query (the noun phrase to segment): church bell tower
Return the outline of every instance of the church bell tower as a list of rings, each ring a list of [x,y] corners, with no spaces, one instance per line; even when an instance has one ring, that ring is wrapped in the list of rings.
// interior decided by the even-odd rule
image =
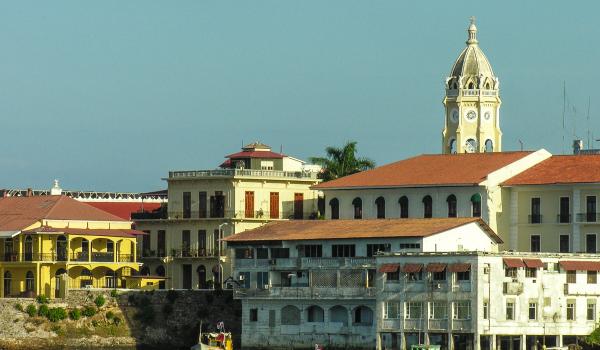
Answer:
[[[468,35],[467,45],[455,62],[445,84],[446,93],[443,102],[445,109],[445,125],[442,138],[442,154],[460,153],[501,152],[501,134],[499,122],[499,114],[501,102],[499,95],[499,79],[494,75],[491,65],[478,45],[477,30],[473,16],[467,31]]]

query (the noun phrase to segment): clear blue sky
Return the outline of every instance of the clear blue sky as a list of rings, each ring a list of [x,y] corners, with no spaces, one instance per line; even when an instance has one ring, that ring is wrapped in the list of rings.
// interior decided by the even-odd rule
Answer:
[[[591,97],[591,129],[600,138],[600,31],[598,2],[541,1],[441,1],[437,2],[381,1],[114,1],[26,1],[0,2],[0,111],[2,126],[0,161],[0,187],[48,188],[56,177],[65,189],[143,191],[167,186],[161,179],[169,170],[215,168],[227,154],[237,151],[241,143],[259,140],[300,159],[322,154],[326,145],[339,145],[348,140],[358,140],[360,153],[382,164],[423,153],[439,153],[443,120],[443,81],[464,45],[469,16],[476,16],[480,43],[501,83],[503,150],[519,149],[518,139],[523,140],[527,149],[545,148],[556,154],[570,148],[575,118],[577,135],[586,138],[587,103]],[[565,146],[562,142],[562,81],[578,113],[570,113]]]

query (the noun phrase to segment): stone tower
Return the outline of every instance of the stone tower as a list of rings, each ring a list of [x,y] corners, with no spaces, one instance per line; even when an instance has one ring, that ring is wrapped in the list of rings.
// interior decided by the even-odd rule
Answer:
[[[445,125],[442,138],[442,153],[447,154],[454,153],[495,152],[501,151],[501,135],[499,120],[499,111],[501,103],[499,95],[499,80],[494,74],[491,66],[478,44],[476,27],[472,16],[468,32],[467,46],[461,53],[455,62],[445,84],[446,92],[443,102],[445,109]]]

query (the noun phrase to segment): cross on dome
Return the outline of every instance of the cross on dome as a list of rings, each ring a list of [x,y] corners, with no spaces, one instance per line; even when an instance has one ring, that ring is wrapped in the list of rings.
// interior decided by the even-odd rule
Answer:
[[[474,45],[478,43],[476,36],[477,31],[477,27],[475,25],[475,16],[471,16],[470,19],[470,24],[468,30],[468,39],[466,43],[469,45]]]

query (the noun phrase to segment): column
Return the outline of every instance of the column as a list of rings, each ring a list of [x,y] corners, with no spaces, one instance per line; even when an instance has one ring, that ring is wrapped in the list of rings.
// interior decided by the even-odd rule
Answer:
[[[473,333],[473,349],[480,349],[480,336],[478,332],[476,327],[475,330]]]
[[[4,267],[0,267],[0,297],[3,298],[4,298]]]
[[[88,252],[88,262],[89,262],[93,261],[91,260],[92,258],[91,254],[92,250],[92,244],[93,240],[88,240],[88,248],[87,246]]]
[[[580,226],[578,222],[579,218],[577,216],[581,211],[581,195],[579,189],[574,189],[572,195],[572,200],[573,212],[572,216],[574,220],[572,220],[572,229],[571,238],[572,246],[569,252],[575,252],[582,251],[581,246],[581,239]]]
[[[520,350],[527,350],[526,345],[526,334],[525,336],[524,334],[519,336],[520,340]]]
[[[19,235],[18,238],[18,256],[17,261],[23,261],[23,239],[23,235]]]
[[[563,345],[563,337],[560,333],[557,337],[557,345],[558,347],[562,347]]]
[[[490,350],[496,350],[496,335],[491,334],[490,337]]]
[[[133,251],[131,252],[133,255],[133,260],[131,261],[136,262],[137,262],[137,239],[136,237],[136,242],[133,244],[130,245],[133,247]]]
[[[117,258],[119,250],[119,243],[114,241],[112,241],[113,243],[113,262],[115,263],[117,262]]]
[[[382,336],[380,332],[378,331],[377,330],[376,337],[376,349],[378,350],[382,350],[382,345],[381,336]]]
[[[67,257],[67,263],[70,262],[70,254],[71,251],[70,246],[70,235],[67,235],[67,240],[66,245],[67,243],[66,251]]]
[[[41,275],[41,269],[39,263],[36,263],[35,274],[35,291],[36,295],[39,295],[44,293],[40,293]]]

